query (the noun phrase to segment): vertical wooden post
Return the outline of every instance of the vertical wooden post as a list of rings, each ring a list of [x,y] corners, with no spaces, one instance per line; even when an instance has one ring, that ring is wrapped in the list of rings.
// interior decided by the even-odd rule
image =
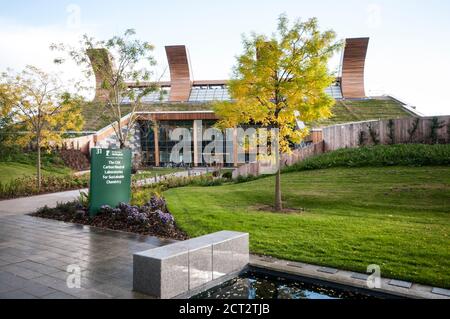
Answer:
[[[233,156],[234,166],[237,167],[238,167],[238,147],[237,132],[237,128],[234,128],[233,131]]]
[[[158,121],[155,120],[153,128],[154,133],[154,137],[155,155],[154,153],[155,161],[155,166],[158,167],[160,166],[160,158],[159,139],[159,125]]]
[[[201,142],[202,136],[201,137],[202,132],[202,128],[203,127],[199,126],[203,122],[195,120],[193,122],[193,137],[194,155],[193,153],[194,159],[194,167],[198,167],[200,163],[201,165],[202,163],[202,158],[201,154],[202,150],[202,146]]]

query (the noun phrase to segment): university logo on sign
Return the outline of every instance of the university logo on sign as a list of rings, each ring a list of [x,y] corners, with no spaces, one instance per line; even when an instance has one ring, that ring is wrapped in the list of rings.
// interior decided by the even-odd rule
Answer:
[[[89,211],[91,216],[95,216],[103,205],[108,205],[115,208],[120,202],[129,203],[131,198],[131,150],[127,149],[121,150],[94,148],[91,154],[91,166],[90,189],[90,204]]]

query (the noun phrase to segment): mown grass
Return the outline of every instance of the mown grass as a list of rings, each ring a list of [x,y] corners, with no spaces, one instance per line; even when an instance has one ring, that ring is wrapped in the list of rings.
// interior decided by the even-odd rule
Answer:
[[[380,264],[383,276],[450,288],[450,170],[448,166],[421,167],[399,167],[336,168],[285,173],[282,177],[283,199],[286,207],[297,210],[297,213],[272,213],[269,208],[273,201],[274,178],[269,177],[242,184],[231,184],[215,187],[190,187],[171,189],[164,193],[170,209],[180,226],[191,236],[197,236],[225,229],[249,232],[251,240],[251,252],[285,259],[364,272],[369,264]]]
[[[18,149],[10,148],[3,148],[0,153],[0,183],[7,183],[19,178],[28,177],[36,175],[36,162],[37,156],[36,152],[25,152]],[[56,154],[44,152],[41,157],[42,174],[50,176],[62,176],[69,175],[73,172],[71,169],[65,166],[63,160]]]
[[[4,162],[0,162],[0,182],[4,183],[9,182],[18,178],[31,176],[36,175],[36,167],[29,164],[13,163]],[[49,167],[47,166],[43,168],[43,174],[61,176],[67,175],[71,173],[71,170],[67,168],[53,167]]]

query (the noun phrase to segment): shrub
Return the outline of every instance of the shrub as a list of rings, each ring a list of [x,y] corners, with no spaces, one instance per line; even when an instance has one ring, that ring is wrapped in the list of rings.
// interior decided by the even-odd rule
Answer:
[[[232,178],[232,172],[230,171],[228,171],[222,174],[222,178],[225,179],[231,180]]]
[[[177,228],[174,218],[167,209],[166,201],[161,196],[154,196],[144,205],[140,206],[121,203],[115,208],[106,205],[102,206],[98,214],[94,217],[90,217],[87,211],[87,207],[82,205],[77,201],[64,204],[60,204],[55,208],[44,207],[33,215],[38,217],[49,218],[68,222],[72,222],[99,227],[148,235],[153,235],[166,238],[183,239],[187,238],[186,234]]]
[[[64,191],[88,187],[89,181],[88,176],[75,176],[67,175],[63,176],[43,175],[42,180],[41,189],[38,191],[37,184],[37,177],[23,177],[4,183],[0,182],[0,199],[7,199],[41,194]]]
[[[354,149],[343,149],[313,157],[284,169],[283,172],[319,169],[335,167],[357,167],[380,166],[443,166],[450,165],[450,145],[433,145],[411,144],[405,145],[395,145],[389,146],[385,145],[381,145],[370,147],[365,147]]]

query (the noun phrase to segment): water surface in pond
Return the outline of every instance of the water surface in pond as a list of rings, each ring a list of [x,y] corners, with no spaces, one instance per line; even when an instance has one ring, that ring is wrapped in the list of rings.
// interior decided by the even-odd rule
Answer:
[[[247,272],[236,278],[193,297],[192,299],[371,299],[375,297],[356,292],[341,289],[336,289],[316,284],[311,284],[279,277],[265,275],[254,272]]]

